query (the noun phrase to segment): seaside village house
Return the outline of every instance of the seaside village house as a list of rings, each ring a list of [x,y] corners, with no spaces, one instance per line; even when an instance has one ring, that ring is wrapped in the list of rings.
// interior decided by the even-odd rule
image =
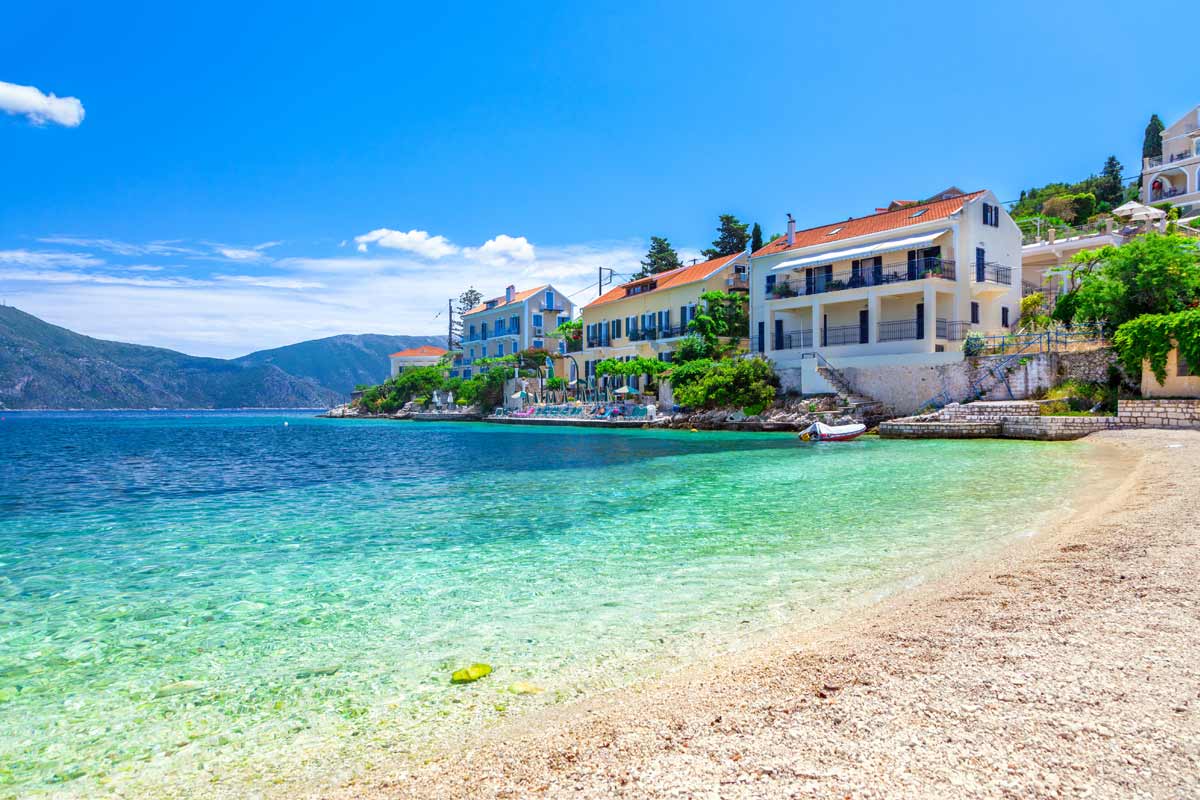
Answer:
[[[773,359],[786,387],[808,393],[830,392],[834,388],[818,373],[816,352],[836,367],[933,366],[962,360],[961,347],[968,332],[1001,333],[1016,325],[1021,300],[1021,233],[991,191],[964,193],[951,188],[928,201],[917,203],[898,202],[874,214],[797,231],[790,215],[786,233],[752,255],[750,272],[752,350]]]
[[[549,284],[519,292],[510,284],[503,295],[484,301],[463,315],[462,352],[452,361],[451,376],[468,379],[479,370],[474,364],[478,359],[501,357],[529,349],[544,349],[553,354],[565,352],[566,342],[552,334],[558,326],[572,318],[574,306],[565,295]]]
[[[582,308],[583,348],[579,356],[589,386],[597,386],[595,370],[597,362],[610,358],[629,360],[639,357],[670,361],[680,339],[688,333],[688,325],[702,305],[701,295],[710,291],[747,291],[748,254],[738,253],[638,279],[616,286]],[[640,389],[640,378],[628,378],[626,384]]]
[[[1162,155],[1145,158],[1143,162],[1141,196],[1142,203],[1150,204],[1168,201],[1181,209],[1181,217],[1187,218],[1200,211],[1200,105],[1162,131]]]
[[[1177,348],[1172,348],[1167,358],[1164,381],[1159,383],[1147,360],[1143,365],[1143,371],[1141,379],[1141,395],[1146,398],[1200,398],[1200,369],[1189,364]]]
[[[394,353],[389,355],[391,377],[395,377],[407,368],[436,366],[447,352],[445,349],[432,346],[424,345]]]

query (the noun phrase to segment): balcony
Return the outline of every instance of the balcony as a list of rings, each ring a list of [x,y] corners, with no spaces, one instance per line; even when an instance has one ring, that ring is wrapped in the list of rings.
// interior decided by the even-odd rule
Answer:
[[[667,339],[681,337],[687,335],[688,331],[687,326],[676,326],[667,328],[653,329],[654,328],[629,331],[627,338],[631,341],[650,341]]]
[[[1151,201],[1159,201],[1190,193],[1186,187],[1170,187],[1151,193]]]
[[[934,277],[949,280],[956,280],[956,261],[948,259],[930,257],[875,267],[869,266],[834,272],[822,272],[810,269],[805,275],[777,281],[772,290],[770,299],[777,299],[826,293],[872,286],[882,286]]]
[[[1012,285],[1012,268],[992,262],[986,262],[975,266],[973,278],[976,284],[991,284],[997,287],[1008,287]]]
[[[820,347],[828,347],[869,344],[865,329],[858,324],[828,326],[822,333]],[[878,322],[878,343],[921,339],[924,332],[919,328],[917,319]],[[812,349],[814,345],[813,332],[810,328],[785,332],[782,337],[772,337],[775,350]],[[970,323],[966,321],[937,319],[935,323],[935,339],[949,341],[963,341],[970,329]]]

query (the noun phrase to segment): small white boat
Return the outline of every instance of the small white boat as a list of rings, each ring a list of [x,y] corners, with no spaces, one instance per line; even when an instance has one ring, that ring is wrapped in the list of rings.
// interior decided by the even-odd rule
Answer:
[[[849,441],[859,436],[866,431],[866,425],[859,423],[855,423],[847,425],[831,426],[819,422],[815,422],[799,434],[799,438],[803,441]]]

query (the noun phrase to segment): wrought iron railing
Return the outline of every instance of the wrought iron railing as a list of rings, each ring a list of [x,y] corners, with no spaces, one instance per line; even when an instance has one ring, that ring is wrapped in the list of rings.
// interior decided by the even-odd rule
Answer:
[[[922,333],[919,328],[917,319],[882,321],[878,323],[878,342],[884,342],[911,340],[921,338]]]
[[[1152,200],[1157,201],[1189,193],[1186,187],[1172,187],[1170,188],[1157,191],[1152,193]]]
[[[1012,268],[992,262],[984,262],[986,263],[976,265],[974,271],[974,280],[978,283],[994,283],[1007,286],[1012,284]]]
[[[970,322],[954,320],[936,319],[936,338],[951,341],[963,341],[970,329]]]
[[[828,326],[822,331],[823,346],[835,346],[861,344],[867,343],[861,334],[865,333],[858,324],[848,325]]]
[[[826,272],[811,269],[804,275],[777,280],[771,294],[774,299],[817,294],[871,286],[879,286],[934,277],[954,280],[956,276],[956,264],[954,260],[931,257],[879,266],[865,265],[855,269]]]

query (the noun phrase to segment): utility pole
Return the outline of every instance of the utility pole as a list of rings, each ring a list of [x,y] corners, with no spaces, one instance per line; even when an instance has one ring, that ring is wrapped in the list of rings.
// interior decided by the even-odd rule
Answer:
[[[605,282],[605,272],[608,272],[608,283],[612,282],[614,274],[614,269],[603,267],[598,267],[598,282],[597,284],[598,296],[603,295],[603,286],[607,285]]]
[[[454,338],[454,301],[451,297],[448,301],[448,327],[447,350],[452,351],[456,350]]]

